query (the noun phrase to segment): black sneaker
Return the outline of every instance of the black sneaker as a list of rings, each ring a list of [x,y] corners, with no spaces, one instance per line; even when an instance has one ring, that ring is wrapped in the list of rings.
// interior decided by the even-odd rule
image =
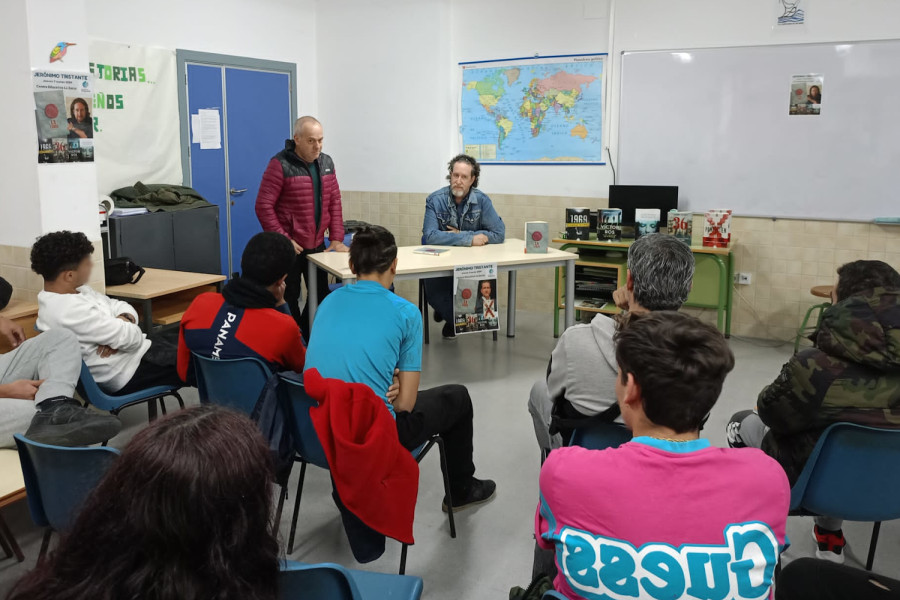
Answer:
[[[453,497],[453,512],[455,513],[465,509],[471,507],[486,503],[492,500],[496,494],[496,485],[494,481],[490,480],[480,480],[473,477],[465,493],[461,494],[461,498]],[[444,513],[448,512],[446,497],[442,503],[442,509]]]
[[[41,443],[62,446],[85,446],[105,442],[118,434],[122,426],[120,420],[115,416],[83,407],[78,401],[66,396],[42,401],[25,435],[28,439]]]
[[[443,326],[442,331],[442,335],[444,339],[449,340],[455,340],[456,338],[455,328],[453,324],[448,322]]]
[[[846,540],[841,530],[831,531],[814,524],[813,535],[817,545],[816,556],[819,559],[826,560],[838,564],[843,564],[844,560],[844,555],[843,551],[846,545]]]
[[[444,318],[441,312],[434,310],[433,313],[433,317],[434,321],[439,323],[440,322],[444,321]]]

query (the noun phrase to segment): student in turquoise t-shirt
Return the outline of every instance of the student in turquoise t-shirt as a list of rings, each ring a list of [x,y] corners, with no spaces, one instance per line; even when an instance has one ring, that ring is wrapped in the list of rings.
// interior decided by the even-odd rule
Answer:
[[[475,479],[473,458],[473,407],[468,391],[463,385],[450,385],[419,391],[422,350],[422,318],[416,306],[390,291],[397,267],[397,247],[393,235],[382,226],[369,226],[356,233],[350,248],[350,266],[359,281],[354,285],[346,285],[331,294],[323,301],[316,314],[314,331],[307,350],[306,369],[318,369],[322,376],[367,385],[385,401],[386,408],[395,416],[399,440],[406,449],[414,449],[439,433],[445,442],[453,512],[494,499],[496,487],[494,481]],[[386,397],[395,371],[399,370],[399,394],[392,402]],[[445,497],[444,510],[448,509]]]

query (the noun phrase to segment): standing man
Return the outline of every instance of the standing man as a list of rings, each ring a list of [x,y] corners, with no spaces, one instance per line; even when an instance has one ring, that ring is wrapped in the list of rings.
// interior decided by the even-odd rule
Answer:
[[[447,178],[450,184],[427,197],[423,229],[423,243],[431,245],[462,246],[479,246],[503,243],[505,238],[505,225],[495,210],[489,197],[477,188],[481,167],[475,159],[465,154],[459,154],[449,161]],[[435,321],[446,321],[442,332],[444,339],[454,339],[453,281],[451,277],[425,279],[425,285],[428,302],[434,310]]]
[[[297,255],[293,266],[288,274],[284,296],[295,320],[301,329],[304,339],[309,339],[311,325],[309,321],[308,302],[300,311],[301,277],[307,278],[308,255],[324,251],[325,230],[329,230],[330,251],[347,252],[347,247],[343,244],[344,232],[340,192],[332,159],[322,152],[323,130],[321,123],[312,116],[303,116],[295,122],[292,139],[286,141],[285,148],[271,159],[261,181],[256,202],[256,213],[264,230],[282,234],[290,239]],[[321,270],[317,280],[317,296],[320,303],[328,293],[327,275]]]

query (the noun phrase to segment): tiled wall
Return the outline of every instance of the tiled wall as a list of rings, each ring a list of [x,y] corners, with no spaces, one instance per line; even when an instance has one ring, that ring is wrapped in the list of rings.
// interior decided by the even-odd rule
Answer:
[[[0,245],[0,276],[9,281],[13,288],[13,299],[25,301],[35,301],[37,294],[43,287],[42,278],[30,269],[30,247]],[[101,241],[97,240],[93,242],[96,251],[92,254],[93,266],[92,281],[88,284],[94,289],[100,291],[105,290],[103,267],[103,254]]]
[[[900,226],[735,217],[732,224],[736,272],[743,271],[752,273],[752,284],[735,287],[732,333],[736,335],[782,340],[792,339],[808,307],[822,301],[809,294],[811,286],[831,284],[837,267],[846,262],[865,258],[883,260],[900,270]],[[344,219],[356,219],[385,226],[395,234],[399,245],[420,244],[426,194],[343,191]],[[583,198],[507,195],[497,194],[490,197],[506,224],[508,237],[523,238],[525,221],[544,220],[549,222],[551,234],[555,237],[564,227],[565,208],[579,206],[606,207],[606,200],[587,201]],[[548,321],[553,304],[554,287],[552,270],[536,269],[518,273],[518,308],[548,312]],[[415,282],[399,282],[397,291],[413,302],[417,297]],[[706,320],[715,321],[715,311],[706,309],[686,309]],[[695,238],[702,232],[702,215],[696,214],[694,222]],[[500,297],[505,299],[505,282],[501,281]]]

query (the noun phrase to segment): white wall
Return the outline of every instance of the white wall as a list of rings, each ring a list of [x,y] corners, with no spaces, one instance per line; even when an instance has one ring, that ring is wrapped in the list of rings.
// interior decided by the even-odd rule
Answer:
[[[325,127],[326,151],[335,158],[341,186],[348,190],[396,192],[427,192],[445,185],[446,162],[460,151],[457,120],[459,74],[458,61],[572,53],[601,52],[607,50],[608,24],[605,0],[557,0],[550,11],[543,0],[520,0],[514,3],[500,0],[329,0],[318,4],[319,103]],[[481,187],[489,193],[505,193],[588,196],[606,195],[608,168],[595,166],[571,167],[488,166],[483,169]]]
[[[298,114],[316,113],[318,109],[316,61],[317,44],[315,0],[255,0],[251,2],[239,0],[157,0],[153,2],[124,2],[120,0],[85,0],[88,17],[88,32],[91,38],[150,46],[199,51],[296,63],[298,76]]]
[[[37,174],[37,136],[34,116],[34,98],[32,94],[26,11],[26,0],[9,0],[4,3],[3,12],[4,17],[0,25],[0,79],[4,83],[3,101],[4,113],[8,116],[4,128],[4,143],[0,144],[0,179],[2,186],[0,193],[0,245],[29,246],[40,232],[40,207]]]

